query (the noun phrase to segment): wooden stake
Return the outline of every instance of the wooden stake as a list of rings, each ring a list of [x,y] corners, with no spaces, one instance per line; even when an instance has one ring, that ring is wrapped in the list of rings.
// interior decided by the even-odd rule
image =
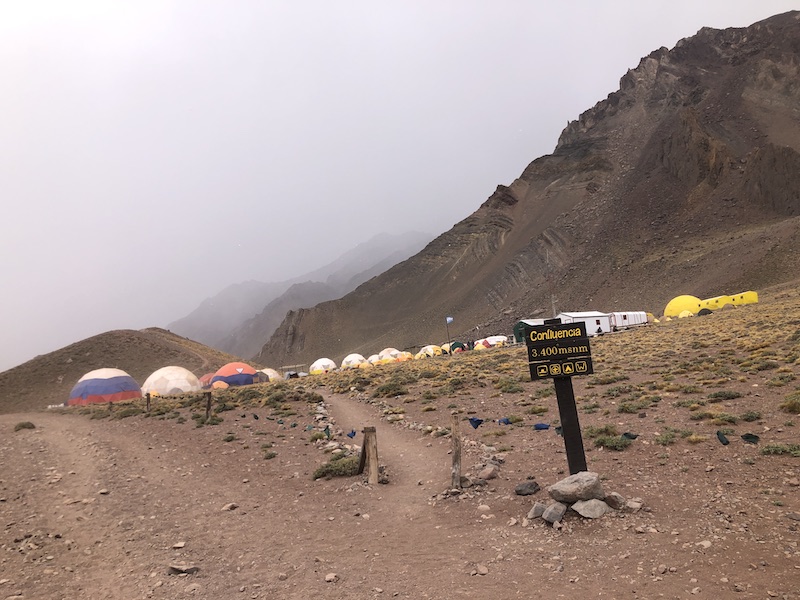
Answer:
[[[209,420],[211,412],[212,395],[211,392],[205,392],[206,400],[206,422]]]
[[[451,430],[452,452],[451,485],[451,489],[461,489],[461,440],[459,422],[459,418],[457,414],[453,412],[452,419]]]
[[[150,414],[151,406],[151,397],[150,392],[146,393],[146,412]]]
[[[376,429],[376,427],[366,427],[363,429],[364,437],[364,445],[362,449],[362,464],[365,458],[367,473],[368,471],[368,483],[373,484],[379,483],[379,465]]]

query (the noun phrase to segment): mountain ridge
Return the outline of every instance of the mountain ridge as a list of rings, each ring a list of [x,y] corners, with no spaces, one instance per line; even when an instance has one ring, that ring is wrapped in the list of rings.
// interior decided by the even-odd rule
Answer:
[[[644,309],[658,313],[672,296],[687,292],[704,297],[781,283],[799,273],[800,187],[800,146],[798,66],[800,62],[800,13],[792,11],[746,27],[721,30],[705,28],[670,49],[658,48],[621,77],[619,89],[566,125],[552,154],[537,158],[508,186],[501,185],[474,213],[432,241],[423,251],[336,301],[290,313],[256,358],[264,363],[307,362],[324,355],[337,359],[349,352],[374,353],[384,346],[443,341],[445,314],[457,318],[450,332],[462,338],[509,331],[516,319],[558,305],[559,309]]]

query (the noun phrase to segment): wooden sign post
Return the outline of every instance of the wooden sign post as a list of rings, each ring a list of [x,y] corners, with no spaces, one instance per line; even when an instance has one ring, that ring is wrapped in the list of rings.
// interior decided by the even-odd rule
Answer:
[[[151,396],[150,392],[146,392],[146,412],[150,414],[151,406]]]
[[[550,319],[540,326],[526,326],[525,333],[531,379],[536,380],[553,377],[570,474],[588,470],[586,460],[571,377],[575,375],[592,374],[593,370],[589,341],[584,323],[562,324],[560,319]]]
[[[210,392],[205,392],[206,402],[206,413],[205,417],[207,423],[210,418],[212,399],[212,393]]]

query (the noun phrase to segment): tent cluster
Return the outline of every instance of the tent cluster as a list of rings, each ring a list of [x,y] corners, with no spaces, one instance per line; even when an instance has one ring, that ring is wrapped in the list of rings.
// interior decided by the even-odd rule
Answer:
[[[348,354],[337,367],[334,361],[328,358],[321,358],[312,363],[309,369],[309,374],[313,375],[324,374],[337,369],[366,369],[378,365],[437,357],[442,355],[455,354],[467,351],[472,345],[475,350],[484,350],[488,348],[499,347],[508,344],[509,337],[501,335],[479,339],[469,346],[459,341],[454,341],[439,345],[431,344],[423,346],[416,354],[406,351],[402,351],[392,347],[385,348],[378,353],[366,357],[357,353]]]
[[[82,376],[70,392],[69,398],[64,404],[68,406],[115,402],[138,398],[148,394],[152,396],[164,396],[195,392],[210,388],[221,389],[283,379],[282,375],[273,369],[265,369],[258,371],[249,365],[239,362],[233,362],[225,365],[213,373],[208,373],[199,378],[189,370],[179,366],[169,366],[158,369],[148,377],[141,387],[127,372],[114,368],[104,368],[91,371]]]
[[[692,295],[681,295],[674,298],[667,303],[663,313],[665,318],[684,318],[699,315],[707,315],[717,310],[749,304],[758,303],[758,294],[754,291],[747,291],[736,294],[719,296],[702,300]]]

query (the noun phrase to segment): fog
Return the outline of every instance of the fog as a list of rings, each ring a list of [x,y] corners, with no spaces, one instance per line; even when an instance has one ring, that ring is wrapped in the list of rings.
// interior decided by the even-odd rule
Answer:
[[[552,152],[565,124],[618,88],[619,78],[649,52],[695,34],[699,28],[742,26],[793,8],[796,2],[771,0],[680,1],[664,4],[635,2],[427,1],[154,1],[4,0],[0,2],[0,115],[0,181],[5,225],[1,237],[0,370],[105,330],[167,325],[231,283],[252,279],[275,282],[318,268],[377,233],[415,230],[439,234],[472,212],[501,184],[510,184],[534,158]]]

